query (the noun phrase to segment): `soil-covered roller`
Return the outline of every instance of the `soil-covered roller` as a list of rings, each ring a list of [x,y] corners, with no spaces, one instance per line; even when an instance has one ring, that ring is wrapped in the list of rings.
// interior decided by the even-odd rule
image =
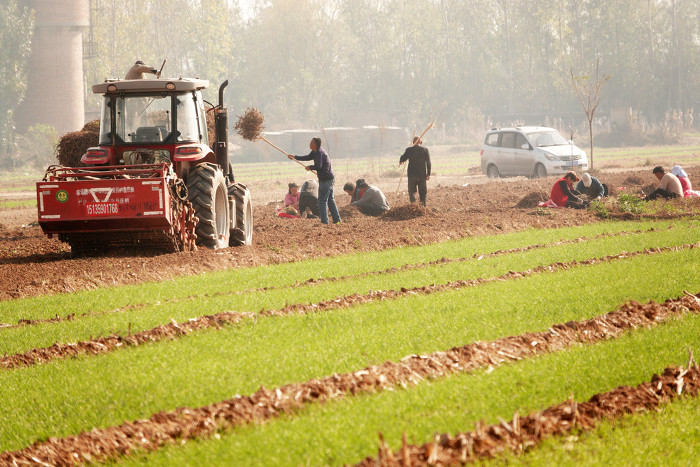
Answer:
[[[188,198],[193,207],[197,221],[195,229],[197,245],[212,249],[219,249],[229,247],[230,223],[228,204],[228,195],[225,178],[222,171],[218,166],[208,163],[203,163],[191,170],[187,178]]]

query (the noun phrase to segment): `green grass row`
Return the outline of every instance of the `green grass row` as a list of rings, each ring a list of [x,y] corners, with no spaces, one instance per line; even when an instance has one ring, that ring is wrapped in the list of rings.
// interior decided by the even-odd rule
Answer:
[[[264,319],[238,326],[202,332],[181,339],[126,349],[97,357],[89,356],[42,365],[0,372],[0,448],[16,449],[50,436],[64,436],[95,427],[105,427],[182,406],[201,406],[242,394],[252,393],[261,385],[271,388],[287,383],[351,371],[388,360],[397,360],[407,355],[442,350],[476,341],[545,330],[555,323],[591,318],[614,309],[625,300],[661,300],[682,295],[682,291],[697,289],[700,273],[700,251],[695,249],[650,256],[642,256],[622,261],[574,268],[562,272],[531,276],[518,281],[496,282],[479,287],[434,294],[414,296],[311,315]]]
[[[535,229],[499,235],[477,237],[422,246],[394,248],[376,252],[369,252],[259,267],[234,269],[178,278],[172,280],[111,288],[14,300],[0,301],[0,320],[34,319],[68,315],[73,313],[109,310],[131,304],[150,304],[197,295],[249,290],[254,288],[291,286],[312,278],[326,278],[381,271],[388,268],[433,261],[443,258],[467,258],[477,254],[486,254],[496,251],[573,239],[584,236],[590,237],[607,233],[629,232],[654,228],[663,230],[671,226],[675,229],[695,229],[700,226],[700,220],[685,221],[605,222],[576,227],[544,230]]]
[[[115,313],[82,317],[69,321],[8,329],[0,332],[0,353],[18,353],[38,347],[47,347],[56,342],[72,342],[119,332],[125,335],[129,328],[133,332],[149,329],[172,320],[183,321],[196,316],[231,310],[256,312],[262,308],[280,309],[286,304],[303,303],[314,303],[356,293],[365,293],[371,290],[398,290],[402,287],[410,288],[465,279],[496,277],[511,271],[521,271],[552,263],[601,257],[607,255],[641,250],[658,246],[675,246],[697,241],[700,236],[694,228],[675,227],[671,230],[664,230],[614,237],[605,237],[580,243],[563,245],[494,257],[442,264],[414,270],[407,270],[364,277],[350,277],[345,280],[229,295],[199,297],[195,300],[185,300],[133,309],[125,309]],[[412,258],[404,256],[404,261]]]
[[[420,444],[431,441],[434,433],[456,433],[473,430],[475,422],[498,423],[499,416],[509,421],[517,410],[524,415],[566,400],[573,394],[576,401],[584,401],[596,393],[608,391],[620,385],[635,385],[651,379],[652,374],[662,371],[667,364],[685,364],[688,346],[700,347],[700,316],[693,316],[649,330],[638,330],[615,340],[588,346],[583,346],[498,368],[490,373],[461,374],[422,384],[412,388],[350,398],[305,408],[297,415],[272,421],[263,425],[240,427],[222,434],[220,439],[197,440],[124,461],[119,465],[233,465],[246,466],[342,465],[355,463],[367,456],[376,456],[377,433],[381,432],[395,453],[399,450],[402,432],[410,440]],[[551,442],[540,452],[536,450],[522,460],[529,465],[607,465],[606,458],[613,464],[645,465],[655,452],[668,456],[656,458],[654,463],[662,465],[696,465],[699,451],[697,418],[699,403],[695,399],[667,412],[650,416],[651,420],[638,422],[652,439],[640,439],[638,430],[626,426],[586,449],[581,445],[574,452],[566,450],[561,439]],[[656,417],[668,420],[664,427],[659,427],[653,422]],[[667,439],[676,443],[664,444]]]
[[[691,398],[687,397],[662,406],[659,411],[625,416],[618,420],[604,422],[596,429],[586,433],[575,434],[573,439],[554,438],[546,441],[538,448],[518,457],[511,453],[503,458],[487,463],[491,465],[549,465],[568,466],[633,465],[657,466],[682,465],[697,465],[697,461],[700,457],[700,423],[700,397]]]

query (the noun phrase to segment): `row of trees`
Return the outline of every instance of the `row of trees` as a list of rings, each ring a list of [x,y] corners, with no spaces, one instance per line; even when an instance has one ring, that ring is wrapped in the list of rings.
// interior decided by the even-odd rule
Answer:
[[[700,107],[695,101],[700,95],[700,0],[375,0],[257,0],[251,15],[244,15],[233,0],[93,0],[93,36],[99,56],[85,63],[87,85],[111,76],[122,77],[137,58],[157,67],[167,58],[164,76],[199,76],[217,84],[229,78],[228,104],[234,113],[242,113],[247,106],[256,106],[265,114],[268,128],[287,126],[321,126],[367,124],[418,126],[433,112],[446,111],[448,128],[455,132],[475,121],[483,128],[485,117],[502,124],[519,119],[570,116],[580,122],[585,118],[570,77],[592,74],[599,60],[601,72],[612,77],[605,85],[599,112],[615,107],[629,107],[653,120],[661,120],[669,109]],[[14,53],[14,71],[21,70],[26,54],[25,34],[4,34],[7,29],[4,23],[0,28],[0,59]],[[5,0],[0,21],[18,21],[25,27],[31,24],[31,15],[16,6],[17,0]],[[88,106],[97,106],[97,100],[88,95]],[[22,80],[12,94],[20,98]],[[13,102],[1,101],[3,108],[13,108]],[[215,88],[208,97],[215,99]]]

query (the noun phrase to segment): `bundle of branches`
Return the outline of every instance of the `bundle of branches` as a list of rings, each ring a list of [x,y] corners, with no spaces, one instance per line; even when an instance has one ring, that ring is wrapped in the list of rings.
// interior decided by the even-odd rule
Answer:
[[[88,148],[99,145],[99,120],[87,122],[80,131],[71,132],[64,135],[60,138],[56,147],[55,152],[56,157],[60,165],[68,167],[77,167],[85,165],[80,160],[86,152]]]
[[[243,116],[239,116],[238,120],[234,127],[238,134],[242,136],[245,140],[254,141],[260,139],[261,134],[264,129],[264,116],[254,107],[248,107]]]

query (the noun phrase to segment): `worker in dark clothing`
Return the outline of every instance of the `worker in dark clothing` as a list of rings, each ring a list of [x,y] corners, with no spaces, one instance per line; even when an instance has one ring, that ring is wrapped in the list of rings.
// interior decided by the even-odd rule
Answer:
[[[318,192],[319,188],[317,180],[309,179],[302,185],[299,200],[299,210],[302,217],[310,218],[319,217],[319,213]]]
[[[426,207],[427,189],[427,182],[430,178],[431,170],[431,166],[430,155],[428,149],[422,146],[422,140],[417,136],[413,138],[413,145],[405,150],[404,154],[400,157],[399,166],[408,160],[407,174],[409,198],[411,203],[415,202],[415,195],[417,189],[421,204]]]
[[[159,71],[150,66],[145,65],[143,61],[139,60],[130,68],[125,77],[126,80],[139,79],[145,79],[145,73],[149,73],[151,74],[158,75]]]
[[[313,164],[305,167],[307,171],[315,170],[317,174],[319,185],[318,194],[319,212],[322,224],[328,224],[328,210],[330,209],[332,219],[334,224],[340,223],[341,221],[337,206],[334,198],[333,189],[335,178],[330,159],[325,149],[321,147],[321,139],[316,137],[311,140],[309,145],[311,152],[305,156],[288,155],[289,160],[309,161],[314,160]]]
[[[582,194],[587,195],[590,200],[600,200],[602,197],[607,196],[607,186],[599,181],[596,177],[594,177],[587,173],[583,173],[579,182],[576,187],[576,190]]]
[[[579,209],[583,209],[588,207],[590,203],[580,198],[580,193],[573,189],[573,183],[580,180],[578,176],[572,171],[568,172],[554,184],[551,192],[550,199],[557,207],[567,207]]]

